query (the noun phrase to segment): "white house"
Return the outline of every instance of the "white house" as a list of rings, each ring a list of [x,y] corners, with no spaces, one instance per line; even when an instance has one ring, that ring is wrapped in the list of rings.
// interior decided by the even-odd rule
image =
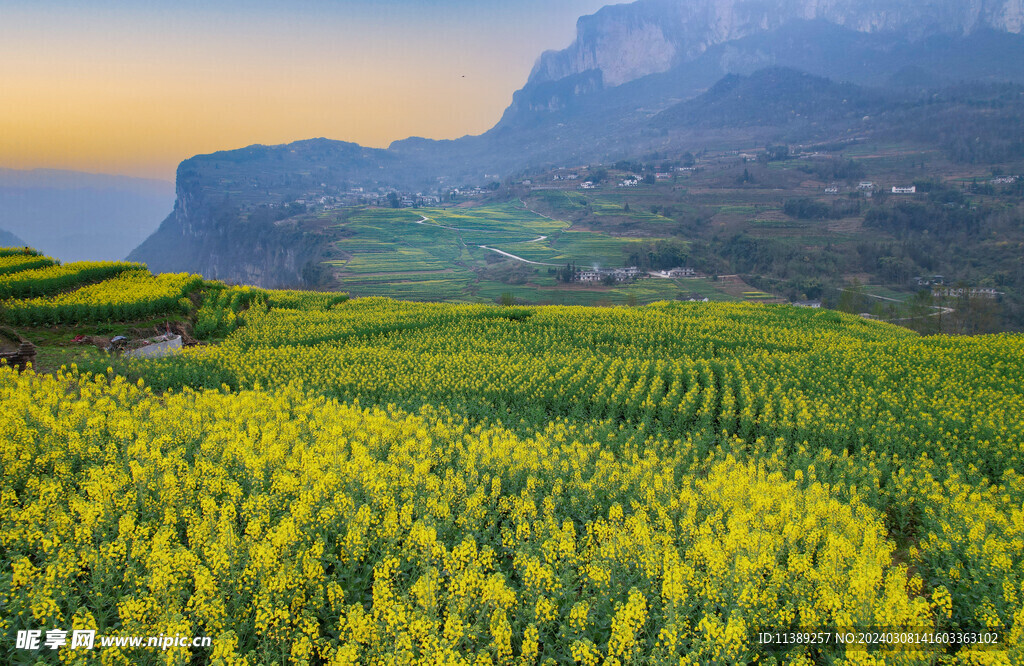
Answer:
[[[916,186],[893,186],[891,189],[892,194],[916,194]]]
[[[942,297],[955,298],[966,297],[971,298],[996,299],[1000,293],[993,288],[981,287],[966,288],[960,287],[945,287],[941,288],[933,288],[932,293],[933,297]]]

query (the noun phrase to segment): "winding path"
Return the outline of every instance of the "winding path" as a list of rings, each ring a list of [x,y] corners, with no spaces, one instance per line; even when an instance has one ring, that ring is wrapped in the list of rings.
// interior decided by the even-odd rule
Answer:
[[[955,312],[955,308],[943,306],[925,306],[937,311],[930,314],[913,317],[907,317],[885,320],[887,323],[902,321],[907,321],[915,319],[930,317],[941,316]],[[889,301],[905,305],[907,301],[902,301],[898,299],[847,289],[839,289],[840,292],[852,293],[882,300]],[[868,287],[873,285],[864,285]]]
[[[494,252],[513,259],[529,264],[547,266],[560,266],[560,264],[555,264],[540,262],[535,262],[501,250],[483,245],[476,246],[477,247]]]
[[[432,226],[457,231],[488,233],[500,233],[493,230],[469,229],[463,229],[439,224],[430,218],[421,215],[421,219],[413,222],[416,224],[425,225],[430,221]],[[478,245],[479,248],[494,252],[512,259],[529,264],[547,266],[560,266],[560,264],[555,264],[532,261],[501,250],[483,245]],[[549,237],[543,235],[535,239],[523,242],[527,243],[532,243],[541,242]]]
[[[413,222],[416,224],[425,225],[429,222],[433,222],[430,226],[433,226],[445,229],[459,231],[481,231],[487,233],[490,231],[486,230],[478,230],[462,229],[454,227],[439,224],[435,221],[425,216],[421,216],[421,219]]]

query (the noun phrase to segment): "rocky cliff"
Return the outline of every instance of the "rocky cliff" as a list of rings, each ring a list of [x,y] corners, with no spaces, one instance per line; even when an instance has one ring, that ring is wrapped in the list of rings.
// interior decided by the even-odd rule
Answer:
[[[968,34],[983,29],[1019,34],[1024,26],[1024,0],[641,0],[631,4],[609,6],[578,21],[576,41],[566,50],[545,52],[539,59],[530,77],[529,86],[555,81],[587,72],[598,71],[605,86],[614,87],[651,74],[664,72],[681,63],[695,59],[713,46],[775,29],[795,20],[814,20],[825,21],[861,32],[893,32],[915,37],[944,33]]]

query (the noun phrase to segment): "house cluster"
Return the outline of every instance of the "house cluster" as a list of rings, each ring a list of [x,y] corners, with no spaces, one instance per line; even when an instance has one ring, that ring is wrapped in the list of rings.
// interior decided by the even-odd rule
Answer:
[[[685,267],[677,267],[668,270],[658,271],[657,276],[665,278],[673,278],[677,279],[682,278],[689,278],[698,277],[695,268]]]
[[[934,298],[962,298],[987,299],[994,300],[1003,294],[992,287],[956,287],[947,285],[943,275],[934,275],[925,277],[916,277],[912,280],[919,286],[932,288],[931,293]]]
[[[404,193],[396,191],[398,206],[402,208],[407,208],[425,206],[439,205],[442,201],[440,196],[436,195],[419,193]],[[392,205],[391,198],[387,195],[378,195],[374,194],[366,197],[371,205],[387,207]]]
[[[575,180],[579,178],[578,174],[574,173],[563,174],[559,174],[555,173],[552,178],[553,181],[570,180]]]
[[[478,186],[477,187],[457,188],[451,190],[449,194],[456,196],[482,196],[487,192],[482,188]]]
[[[590,181],[585,181],[580,185],[580,189],[584,189],[589,190],[598,188],[594,182]]]
[[[627,177],[618,184],[619,187],[637,187],[639,184],[639,179],[635,177]]]
[[[932,297],[943,298],[961,298],[965,297],[973,299],[988,299],[993,300],[997,298],[1001,293],[992,288],[984,287],[943,287],[932,289]]]
[[[1001,176],[993,178],[990,182],[993,184],[1012,184],[1016,182],[1019,178],[1019,176],[1013,175],[1011,176]]]
[[[576,281],[581,282],[598,282],[610,278],[617,282],[623,282],[640,277],[643,273],[637,266],[611,269],[602,269],[596,268],[587,270],[583,270],[576,273]]]
[[[398,191],[393,188],[379,188],[374,191],[367,191],[362,187],[354,187],[344,192],[333,195],[326,195],[310,193],[290,201],[268,204],[270,208],[284,207],[290,204],[305,206],[307,210],[331,210],[361,205],[388,207],[392,205],[392,194],[398,197],[399,206],[406,207],[440,205],[442,201],[441,195],[419,192],[411,193]]]
[[[912,185],[910,186],[891,186],[891,194],[901,195],[916,194],[916,186]],[[858,183],[857,190],[869,197],[873,194],[876,188],[875,183],[868,181]],[[824,194],[840,194],[840,186],[834,183],[827,186],[824,190]]]

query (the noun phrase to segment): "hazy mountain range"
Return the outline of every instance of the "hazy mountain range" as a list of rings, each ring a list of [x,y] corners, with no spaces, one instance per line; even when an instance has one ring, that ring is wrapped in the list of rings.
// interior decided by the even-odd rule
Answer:
[[[1020,33],[1024,22],[1024,3],[1020,0],[928,0],[911,2],[894,0],[641,0],[632,4],[610,6],[579,20],[577,39],[568,49],[543,53],[534,68],[527,85],[560,80],[585,72],[600,71],[603,85],[613,87],[693,61],[717,45],[776,30],[794,21],[822,21],[856,32],[906,36],[913,39],[939,34],[965,35],[982,31]]]
[[[0,229],[0,247],[19,247],[27,244],[20,238],[6,230]]]
[[[174,184],[164,181],[59,170],[41,169],[28,171],[0,169],[0,227],[16,236],[22,242],[65,261],[86,260],[120,260],[152,233],[174,205]]]
[[[823,138],[840,123],[860,121],[853,106],[872,106],[893,127],[915,128],[916,103],[930,92],[965,83],[1024,82],[1024,0],[661,0],[640,0],[631,4],[610,6],[579,20],[576,41],[565,50],[542,53],[528,80],[493,129],[483,134],[444,142],[410,137],[380,151],[324,138],[280,146],[257,146],[189,158],[178,167],[175,209],[158,231],[130,255],[160,270],[197,270],[214,277],[260,281],[270,265],[282,266],[280,281],[297,281],[305,259],[299,251],[283,257],[280,246],[301,236],[281,237],[278,223],[252,211],[265,204],[280,205],[311,194],[338,192],[354,186],[431,191],[503,177],[528,169],[622,159],[653,152],[698,148],[712,136],[719,142],[739,137],[745,142],[791,136],[796,126],[808,136]],[[803,81],[784,74],[786,86],[774,87],[770,77],[742,84],[759,90],[755,99],[728,100],[729,76],[789,70],[818,77]],[[800,117],[821,116],[801,125],[781,108],[791,102],[802,106]],[[845,94],[853,94],[857,104],[835,107]],[[946,95],[947,107],[958,104],[956,95]],[[783,87],[792,98],[780,103]]]

